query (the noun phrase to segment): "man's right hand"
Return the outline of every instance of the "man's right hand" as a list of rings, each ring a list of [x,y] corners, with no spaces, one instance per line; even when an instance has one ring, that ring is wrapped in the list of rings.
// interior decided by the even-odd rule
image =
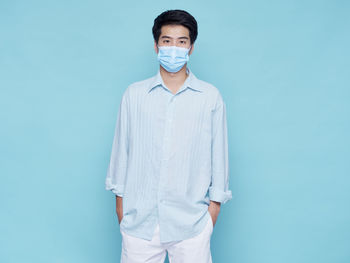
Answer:
[[[123,201],[122,197],[116,195],[116,211],[118,218],[119,224],[120,224],[123,217],[123,206],[122,199]]]

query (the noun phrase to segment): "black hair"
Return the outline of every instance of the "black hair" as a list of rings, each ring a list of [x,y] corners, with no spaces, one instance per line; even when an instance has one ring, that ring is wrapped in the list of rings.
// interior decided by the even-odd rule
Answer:
[[[189,31],[190,41],[192,45],[195,41],[197,37],[198,33],[198,27],[197,22],[193,16],[187,12],[183,10],[175,9],[177,10],[168,10],[162,13],[154,20],[154,24],[152,29],[153,37],[157,44],[161,33],[161,27],[167,25],[181,25],[187,28]]]

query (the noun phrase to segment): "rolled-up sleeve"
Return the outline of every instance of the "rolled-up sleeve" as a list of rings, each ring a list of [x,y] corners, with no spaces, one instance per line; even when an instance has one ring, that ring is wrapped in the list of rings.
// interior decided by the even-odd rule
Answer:
[[[209,187],[209,199],[216,202],[225,203],[232,198],[232,194],[229,188],[229,171],[228,148],[227,128],[226,111],[226,106],[224,102],[220,93],[219,93],[217,97],[215,108],[212,112],[212,136],[211,151],[212,149],[211,158],[211,165],[212,169],[211,178],[211,183]]]
[[[105,190],[111,190],[114,194],[122,197],[124,192],[124,184],[127,170],[128,158],[128,141],[129,143],[128,135],[129,123],[128,125],[129,112],[129,108],[128,95],[127,90],[123,94],[119,108],[115,129],[109,166],[107,171],[107,175],[105,181]]]

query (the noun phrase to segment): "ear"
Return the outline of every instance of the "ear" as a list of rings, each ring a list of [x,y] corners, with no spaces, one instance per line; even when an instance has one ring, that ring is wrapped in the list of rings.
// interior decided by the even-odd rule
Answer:
[[[188,54],[191,55],[194,49],[194,42],[191,46],[191,48]]]
[[[158,50],[157,43],[158,42],[154,41],[154,49],[157,54],[158,54]]]

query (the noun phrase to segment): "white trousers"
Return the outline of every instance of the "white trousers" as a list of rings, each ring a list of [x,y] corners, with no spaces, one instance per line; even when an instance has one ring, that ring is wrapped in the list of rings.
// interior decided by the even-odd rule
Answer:
[[[212,263],[212,260],[210,248],[210,242],[213,229],[213,222],[210,215],[207,225],[201,233],[191,238],[180,241],[169,242],[165,243],[160,243],[159,228],[158,224],[151,241],[131,236],[120,230],[122,237],[122,242],[121,263],[164,263],[167,251],[168,253],[169,263]]]

